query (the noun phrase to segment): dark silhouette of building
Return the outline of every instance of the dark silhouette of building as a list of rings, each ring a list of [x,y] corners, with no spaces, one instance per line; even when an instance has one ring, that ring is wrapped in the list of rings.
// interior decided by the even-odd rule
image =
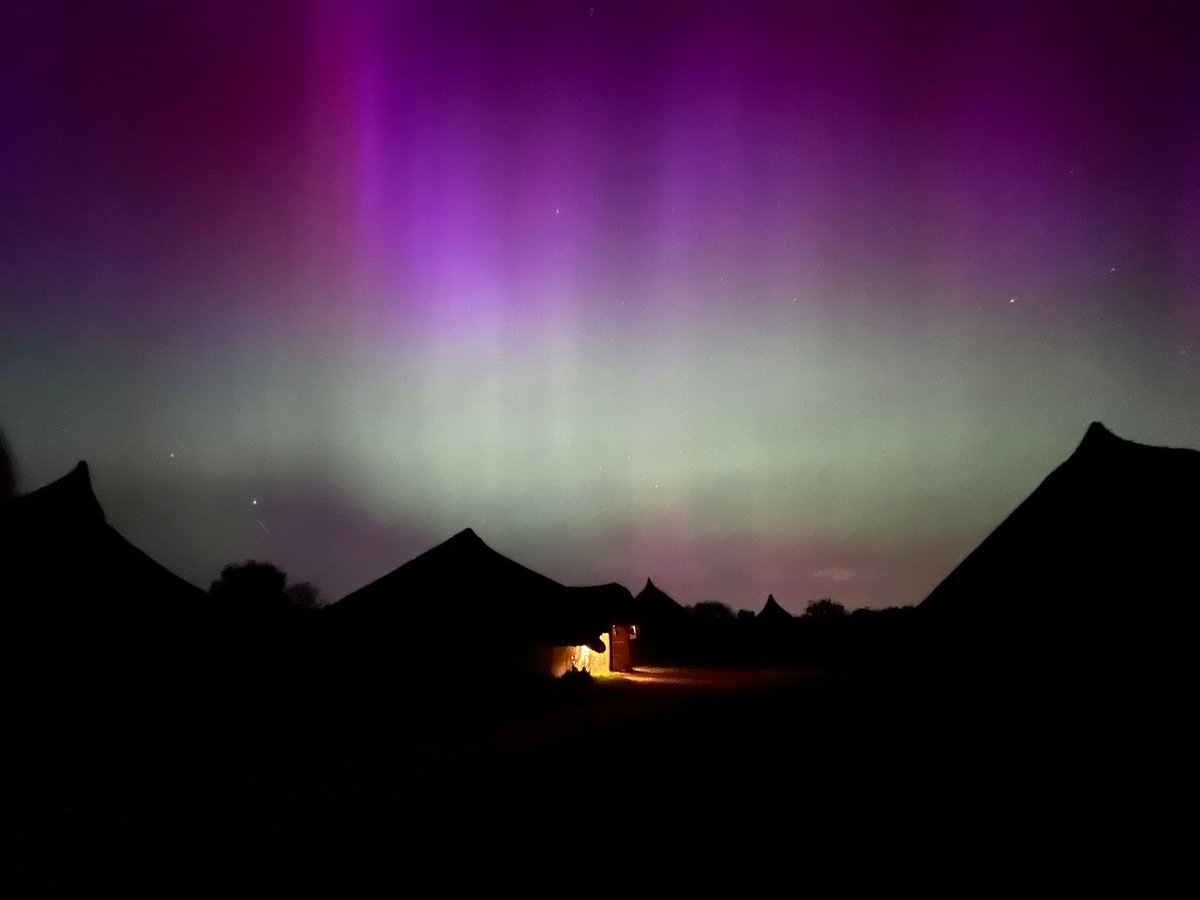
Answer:
[[[1195,563],[1200,540],[1200,453],[1192,450],[1148,446],[1122,439],[1093,422],[1075,452],[1043,481],[920,605],[919,611],[930,636],[932,656],[972,667],[1003,666],[1006,671],[1025,669],[1095,674],[1116,670],[1138,674],[1192,671],[1200,582]]]
[[[56,672],[72,673],[93,665],[106,675],[125,674],[136,680],[144,680],[144,672],[163,667],[177,668],[182,659],[191,658],[208,631],[213,612],[206,594],[155,562],[109,525],[92,489],[87,463],[81,462],[68,475],[31,493],[0,504],[0,544],[6,556],[3,603],[16,657],[37,655],[40,667],[48,665]]]
[[[635,618],[638,634],[634,649],[635,663],[641,664],[671,662],[678,661],[692,642],[692,624],[690,611],[676,601],[647,578],[645,585],[634,599]]]
[[[635,598],[634,602],[638,621],[643,629],[652,629],[659,626],[677,625],[687,619],[688,610],[659,588],[648,578],[645,585]]]
[[[793,619],[792,614],[783,609],[771,594],[767,599],[763,607],[756,616],[756,622],[771,625],[789,625]]]
[[[614,626],[631,624],[633,599],[627,589],[617,584],[569,588],[494,551],[471,530],[467,529],[323,610],[321,615],[347,648],[354,647],[391,655],[412,665],[443,671],[448,665],[463,671],[551,670],[590,659],[592,653],[606,655]]]

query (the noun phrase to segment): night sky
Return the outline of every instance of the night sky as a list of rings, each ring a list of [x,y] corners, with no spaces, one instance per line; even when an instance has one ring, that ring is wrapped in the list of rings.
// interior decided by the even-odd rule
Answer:
[[[204,587],[232,560],[269,559],[334,600],[469,525],[495,548],[569,584],[618,580],[636,591],[648,576],[683,603],[712,599],[757,609],[770,591],[790,610],[827,595],[853,607],[916,603],[1077,444],[1093,418],[1133,440],[1200,447],[1200,21],[1189,3],[790,4],[567,1],[548,3],[7,3],[0,28],[0,426],[14,452],[19,488],[30,491],[86,458],[111,523],[160,561]]]

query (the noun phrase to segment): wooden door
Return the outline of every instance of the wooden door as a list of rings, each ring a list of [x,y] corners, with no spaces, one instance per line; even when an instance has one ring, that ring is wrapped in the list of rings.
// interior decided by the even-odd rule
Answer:
[[[633,670],[631,648],[630,627],[623,625],[614,625],[610,632],[609,669],[614,672],[628,672]]]

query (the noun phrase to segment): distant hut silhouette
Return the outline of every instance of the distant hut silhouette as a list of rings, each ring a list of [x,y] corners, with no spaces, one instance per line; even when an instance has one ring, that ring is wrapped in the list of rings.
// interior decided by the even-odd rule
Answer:
[[[646,584],[634,599],[639,623],[648,628],[661,624],[677,623],[686,619],[688,613],[684,607],[655,585],[651,579],[647,578]]]
[[[645,585],[634,599],[634,618],[637,627],[636,662],[658,662],[675,661],[691,640],[692,619],[689,611],[647,578]]]
[[[787,625],[794,619],[793,615],[780,606],[780,605],[770,593],[763,607],[756,616],[756,622],[772,625]]]

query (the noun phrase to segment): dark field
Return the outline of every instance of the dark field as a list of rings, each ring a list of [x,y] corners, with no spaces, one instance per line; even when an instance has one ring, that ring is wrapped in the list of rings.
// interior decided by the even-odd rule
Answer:
[[[305,750],[302,723],[277,713],[268,729],[247,729],[235,750],[125,746],[107,760],[102,741],[77,749],[79,758],[41,756],[43,789],[60,795],[55,804],[23,778],[16,845],[24,885],[95,893],[147,889],[164,895],[275,894],[286,887],[359,884],[378,877],[399,890],[418,882],[448,892],[453,886],[550,888],[543,878],[569,878],[604,889],[607,870],[634,884],[712,887],[727,881],[746,890],[792,883],[891,888],[906,884],[958,895],[1104,884],[1134,891],[1184,888],[1196,873],[1195,743],[1184,721],[1153,704],[1117,693],[1097,702],[977,685],[933,693],[907,676],[875,672],[777,672],[654,670],[628,677],[546,683],[455,715],[416,704],[392,725],[348,742],[330,739],[318,754]]]

